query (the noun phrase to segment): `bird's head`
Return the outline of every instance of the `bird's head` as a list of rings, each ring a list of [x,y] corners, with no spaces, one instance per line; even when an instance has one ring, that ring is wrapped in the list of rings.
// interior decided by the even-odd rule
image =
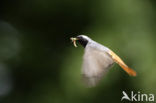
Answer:
[[[78,36],[74,38],[72,37],[70,38],[73,43],[75,47],[77,47],[76,42],[77,41],[85,48],[89,41],[90,43],[91,39],[87,36],[83,35],[78,35]]]

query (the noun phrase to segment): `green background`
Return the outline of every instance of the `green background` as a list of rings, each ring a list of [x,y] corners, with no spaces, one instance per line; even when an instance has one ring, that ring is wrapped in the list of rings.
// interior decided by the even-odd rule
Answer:
[[[129,94],[133,91],[137,94],[139,92],[149,94],[156,94],[156,55],[153,53],[156,53],[156,4],[155,0],[1,0],[0,3],[0,103],[126,103],[126,100],[122,101],[121,102],[122,90]],[[98,86],[91,88],[86,88],[81,80],[81,70],[82,58],[84,51],[80,45],[75,49],[69,38],[82,34],[87,35],[94,40],[110,48],[116,53],[132,68],[137,71],[137,77],[129,77],[118,65],[114,65],[101,81]]]

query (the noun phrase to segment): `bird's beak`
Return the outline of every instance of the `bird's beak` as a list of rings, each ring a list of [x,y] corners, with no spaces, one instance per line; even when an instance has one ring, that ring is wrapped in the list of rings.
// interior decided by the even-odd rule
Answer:
[[[71,37],[70,39],[73,43],[74,46],[77,47],[76,42],[78,39],[79,38],[75,38]]]

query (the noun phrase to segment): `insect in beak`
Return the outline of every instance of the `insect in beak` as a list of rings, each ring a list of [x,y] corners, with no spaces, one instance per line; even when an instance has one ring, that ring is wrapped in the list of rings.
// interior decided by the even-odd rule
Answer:
[[[77,47],[76,42],[78,39],[79,38],[74,38],[72,37],[70,38],[73,43],[74,46]]]

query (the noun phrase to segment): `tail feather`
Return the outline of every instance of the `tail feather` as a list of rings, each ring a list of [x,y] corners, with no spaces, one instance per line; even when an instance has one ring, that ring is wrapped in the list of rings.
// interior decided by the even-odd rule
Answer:
[[[125,71],[131,76],[136,76],[136,72],[132,69],[127,66],[125,66],[121,64],[119,64],[123,69]]]
[[[127,72],[130,76],[136,76],[136,72],[132,69],[127,66],[120,57],[116,55],[113,51],[110,51],[109,53],[112,57],[115,62],[121,66],[123,70]]]

